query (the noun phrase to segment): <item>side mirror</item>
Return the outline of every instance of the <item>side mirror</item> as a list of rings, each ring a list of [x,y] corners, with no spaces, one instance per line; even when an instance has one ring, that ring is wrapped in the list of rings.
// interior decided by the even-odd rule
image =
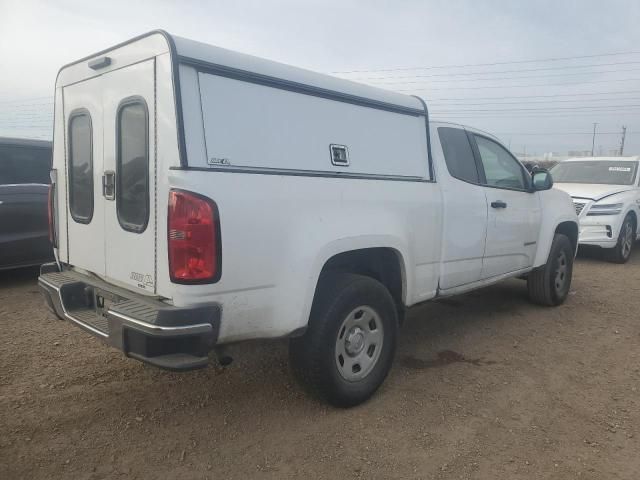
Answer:
[[[542,191],[551,189],[553,186],[553,179],[551,174],[548,170],[539,168],[534,171],[532,175],[533,191]]]

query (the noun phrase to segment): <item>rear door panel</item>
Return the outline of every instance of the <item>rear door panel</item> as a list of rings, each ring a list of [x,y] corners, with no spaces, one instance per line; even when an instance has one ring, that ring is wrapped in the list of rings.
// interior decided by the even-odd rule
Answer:
[[[67,217],[70,264],[103,276],[108,281],[134,287],[142,292],[155,293],[156,278],[155,257],[156,248],[155,175],[155,58],[143,61],[64,88],[65,134],[66,141]],[[93,181],[93,212],[90,220],[76,219],[71,215],[70,200],[72,185],[69,175],[71,154],[70,147],[69,122],[78,113],[87,113],[91,118]],[[122,213],[122,204],[137,207],[144,208],[144,220],[133,226]],[[116,187],[113,196],[104,191],[105,174],[113,173]],[[118,161],[119,155],[132,157],[125,163],[131,168],[125,169]],[[120,129],[119,117],[124,108],[127,118]],[[134,105],[142,107],[125,109]],[[123,185],[121,193],[118,185]]]
[[[104,170],[116,172],[116,200],[105,200],[105,239],[106,277],[129,285],[154,294],[156,281],[155,260],[155,133],[154,129],[155,107],[154,88],[155,60],[151,59],[104,75],[103,103],[105,123],[104,134]],[[137,215],[138,208],[132,210],[131,205],[144,209],[145,215]],[[122,161],[118,163],[118,155],[121,155]]]
[[[67,208],[68,252],[69,263],[100,275],[105,275],[105,250],[104,207],[102,199],[103,145],[103,114],[101,90],[102,84],[102,77],[98,77],[63,88],[64,102],[65,153],[66,151],[65,176],[69,180],[71,156],[70,120],[75,116],[84,113],[88,114],[90,118],[92,175],[93,185],[84,185],[83,188],[92,188],[93,207],[91,219],[80,221],[71,214],[70,198],[73,193],[71,182],[67,181],[67,196],[65,204]]]

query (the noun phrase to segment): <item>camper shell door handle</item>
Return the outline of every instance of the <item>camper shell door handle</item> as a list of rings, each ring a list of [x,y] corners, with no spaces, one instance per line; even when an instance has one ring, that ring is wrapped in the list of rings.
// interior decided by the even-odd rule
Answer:
[[[103,196],[108,200],[115,200],[115,171],[105,171],[102,178]]]

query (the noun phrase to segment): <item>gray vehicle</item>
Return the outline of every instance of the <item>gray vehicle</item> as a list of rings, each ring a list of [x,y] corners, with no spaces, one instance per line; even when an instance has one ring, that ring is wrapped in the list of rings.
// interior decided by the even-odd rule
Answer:
[[[34,140],[6,138],[0,137],[0,270],[41,264],[53,259],[53,250],[49,240],[48,213],[49,185],[50,181],[49,174],[51,163],[51,142]]]

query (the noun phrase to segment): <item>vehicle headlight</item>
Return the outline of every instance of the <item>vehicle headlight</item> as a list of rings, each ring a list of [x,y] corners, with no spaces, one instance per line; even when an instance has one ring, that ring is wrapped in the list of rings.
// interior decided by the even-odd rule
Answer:
[[[587,216],[613,215],[621,214],[623,206],[623,203],[607,204],[600,204],[596,203],[588,210]]]

